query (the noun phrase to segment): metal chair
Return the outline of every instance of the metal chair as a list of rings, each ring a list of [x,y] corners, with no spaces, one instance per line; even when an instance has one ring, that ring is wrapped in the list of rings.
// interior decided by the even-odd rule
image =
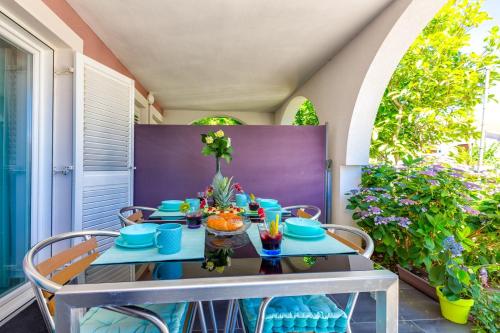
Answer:
[[[288,211],[290,211],[293,216],[316,220],[320,217],[321,213],[321,209],[317,207],[312,205],[295,205],[293,206],[284,207],[281,209]]]
[[[168,220],[154,219],[144,219],[145,212],[149,212],[151,213],[157,211],[157,209],[148,207],[138,206],[131,206],[129,207],[125,207],[119,210],[118,216],[123,227],[141,223],[155,223],[159,224],[168,223],[184,223],[185,219]]]
[[[333,224],[323,224],[322,227],[328,230],[329,235],[341,242],[350,247],[361,255],[366,258],[370,258],[374,251],[374,243],[370,236],[365,232],[355,227]],[[226,318],[226,328],[225,332],[235,332],[236,322],[239,317],[244,333],[246,330],[242,313],[238,302],[234,300],[230,300]],[[350,294],[346,305],[344,311],[347,317],[347,332],[351,333],[350,322],[359,296],[358,292]],[[360,237],[364,241],[365,245],[364,249],[334,233],[337,231],[341,231],[350,233]],[[259,315],[257,323],[257,329],[262,329],[264,324],[265,312],[270,303],[273,298],[264,298],[259,310]]]
[[[96,236],[113,237],[119,236],[119,232],[92,230],[84,231],[63,233],[49,238],[38,243],[28,251],[23,261],[23,269],[32,286],[45,323],[50,332],[56,332],[53,317],[55,310],[55,293],[85,270],[98,257]],[[162,333],[168,333],[169,329],[163,318],[149,309],[134,305],[135,306],[108,306],[97,309],[109,310],[116,313],[148,321]],[[84,241],[72,247],[63,251],[40,263],[35,266],[35,257],[39,252],[55,243],[65,240],[80,238]],[[203,309],[200,301],[196,305],[191,304],[185,309],[188,313],[187,325],[184,325],[184,331],[191,332],[196,308],[200,313],[200,322],[204,325],[202,313]]]

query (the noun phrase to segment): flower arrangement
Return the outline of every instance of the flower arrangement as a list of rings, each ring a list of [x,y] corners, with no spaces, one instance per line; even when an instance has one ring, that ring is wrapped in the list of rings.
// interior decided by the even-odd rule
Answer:
[[[223,158],[227,163],[231,163],[233,149],[231,145],[231,138],[225,136],[225,133],[220,129],[214,132],[209,132],[205,134],[201,134],[201,141],[205,144],[201,151],[204,156],[214,155],[216,159],[216,172],[219,173],[220,171],[220,158]]]

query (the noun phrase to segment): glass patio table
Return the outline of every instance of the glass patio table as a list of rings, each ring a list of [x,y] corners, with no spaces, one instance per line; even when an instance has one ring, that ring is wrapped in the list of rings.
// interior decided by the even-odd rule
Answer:
[[[264,298],[260,309],[265,311],[266,306],[273,297],[361,292],[376,292],[376,332],[398,332],[398,278],[396,274],[384,269],[375,269],[372,261],[356,253],[319,256],[285,256],[269,258],[259,256],[246,234],[224,238],[219,238],[206,234],[205,260],[168,261],[145,263],[111,264],[89,266],[86,271],[56,293],[56,311],[55,320],[57,332],[77,332],[79,319],[84,308],[114,305],[134,305],[159,303],[194,302],[251,298]],[[255,331],[261,333],[264,325],[264,317],[259,315]]]

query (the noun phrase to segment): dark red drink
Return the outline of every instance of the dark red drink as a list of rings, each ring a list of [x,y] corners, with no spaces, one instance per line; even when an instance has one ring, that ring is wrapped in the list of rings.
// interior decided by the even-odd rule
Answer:
[[[272,236],[267,229],[260,229],[259,232],[262,244],[262,246],[264,254],[271,255],[279,255],[281,252],[282,233],[278,232],[277,234]]]
[[[259,208],[260,207],[258,202],[250,202],[249,205],[249,209],[252,211],[257,211]]]
[[[199,228],[201,226],[202,220],[202,214],[199,210],[198,212],[194,212],[188,213],[186,214],[187,224],[188,228],[193,229]]]

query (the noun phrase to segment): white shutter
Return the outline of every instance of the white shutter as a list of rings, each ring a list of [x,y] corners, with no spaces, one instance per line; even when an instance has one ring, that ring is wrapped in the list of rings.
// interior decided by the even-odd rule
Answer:
[[[119,230],[120,224],[117,215],[119,208],[132,205],[133,146],[134,81],[123,75],[77,52],[75,62],[75,73],[74,166],[74,230],[98,229],[103,230]],[[111,239],[102,239],[98,241],[101,250],[111,244]]]

